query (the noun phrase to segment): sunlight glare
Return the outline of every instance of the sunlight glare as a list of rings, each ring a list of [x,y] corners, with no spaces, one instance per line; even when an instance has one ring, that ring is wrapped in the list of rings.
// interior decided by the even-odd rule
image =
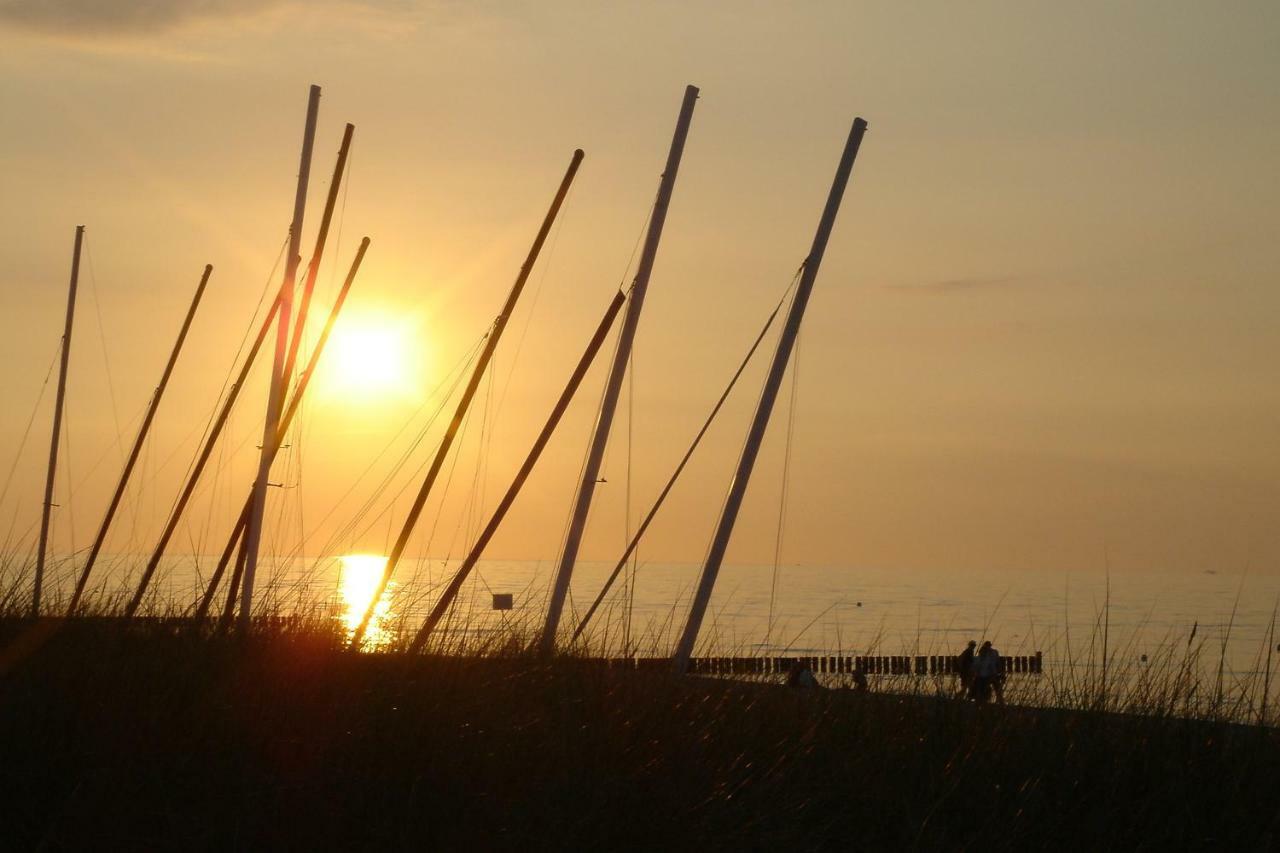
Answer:
[[[404,320],[387,316],[371,315],[354,315],[342,319],[334,328],[330,341],[321,361],[324,374],[323,384],[329,394],[347,399],[356,398],[366,400],[411,394],[415,385],[421,385],[418,364],[420,356],[417,338]]]
[[[352,637],[376,590],[387,561],[386,557],[378,555],[356,554],[340,557],[341,566],[338,584],[338,590],[341,600],[341,618],[348,638]],[[391,602],[393,582],[385,591],[377,603],[361,644],[362,649],[366,650],[384,645],[391,640]]]

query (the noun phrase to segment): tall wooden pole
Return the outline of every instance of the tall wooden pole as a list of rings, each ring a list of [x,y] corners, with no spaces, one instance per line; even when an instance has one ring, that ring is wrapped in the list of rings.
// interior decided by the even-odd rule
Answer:
[[[278,430],[285,392],[290,378],[285,372],[289,346],[294,286],[300,260],[299,251],[321,89],[313,84],[310,89],[297,182],[286,269],[278,320],[275,357],[270,385],[258,475],[255,482],[253,506],[247,524],[245,538],[247,556],[242,599],[241,628],[246,631],[249,626],[267,486],[273,455],[270,449]]]
[[[374,611],[407,547],[411,534],[454,441],[515,306],[571,186],[584,155],[582,149],[576,149],[555,196],[504,304],[494,323],[449,425],[388,558],[378,585],[352,637],[352,648],[358,648]]]
[[[56,398],[49,458],[35,571],[31,613],[34,618],[40,615],[42,590],[55,479],[70,350],[84,226],[76,226],[71,274],[64,330],[62,339],[59,381]]]
[[[342,180],[355,126],[347,123],[333,173],[312,256],[309,263],[283,374],[287,377],[292,376],[300,348],[306,320]],[[215,588],[237,543],[241,545],[234,582],[239,584],[247,555],[247,543],[241,539],[252,509],[256,485],[256,480],[251,487],[245,509],[237,520],[221,560],[208,586],[208,594]],[[283,442],[281,433],[270,452],[272,461]],[[292,417],[283,417],[283,424]],[[281,428],[285,433],[288,429],[287,425]],[[207,607],[201,607],[201,616]]]
[[[689,128],[699,92],[697,87],[689,85],[686,89],[631,291],[588,456],[582,475],[567,537],[554,580],[545,623],[540,642],[540,653],[546,655],[554,651],[557,630],[580,546],[621,389],[630,361],[634,339]]]
[[[745,493],[787,366],[826,247],[867,123],[861,118],[855,118],[850,132],[795,295],[778,343],[776,353],[761,396],[695,595],[687,621],[673,656],[673,665],[678,673],[686,671]]]
[[[366,236],[362,241],[315,346],[310,354],[307,365],[299,375],[299,381],[281,419],[281,424],[273,445],[273,452],[278,452],[299,409],[302,398],[316,369],[319,360],[346,299],[371,240]],[[206,615],[213,595],[218,585],[241,533],[246,525],[251,508],[252,494],[244,504],[233,532],[197,609],[196,618],[201,620]],[[233,579],[231,586],[235,587],[239,579]],[[234,595],[230,600],[234,603]]]
[[[99,554],[149,432],[150,427],[164,393],[213,269],[212,265],[206,265],[159,382],[154,392],[136,438],[78,580],[67,612],[69,617],[75,615],[93,567]]]
[[[420,629],[410,647],[411,652],[419,651],[452,604],[466,579],[504,518],[540,456],[599,350],[626,297],[620,290],[612,301],[543,428],[517,474],[467,556],[436,603],[424,624]]]

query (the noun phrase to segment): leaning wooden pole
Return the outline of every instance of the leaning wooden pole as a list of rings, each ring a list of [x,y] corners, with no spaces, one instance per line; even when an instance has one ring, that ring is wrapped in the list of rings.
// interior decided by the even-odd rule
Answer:
[[[155,389],[128,457],[80,575],[67,611],[67,616],[74,616],[78,607],[96,560],[99,555],[136,463],[146,442],[151,425],[164,393],[213,270],[212,265],[206,265],[158,384]]]
[[[765,384],[694,598],[687,621],[673,656],[673,666],[678,673],[686,671],[745,493],[788,363],[845,189],[867,125],[863,118],[855,118],[850,132],[794,298],[781,333],[772,365]]]
[[[420,651],[434,629],[452,605],[459,591],[519,493],[563,415],[600,348],[626,297],[620,290],[613,299],[543,428],[517,474],[467,556],[436,603],[424,624],[415,637],[410,647],[411,652]]]
[[[240,536],[248,519],[251,506],[251,499],[244,504],[240,514],[237,519],[233,532],[226,545],[212,575],[198,604],[194,618],[201,621],[206,617],[214,595],[228,564],[236,552],[240,541]],[[232,584],[238,584],[242,568],[233,574]],[[242,565],[237,561],[237,569]]]
[[[352,636],[352,647],[358,649],[374,611],[403,556],[413,530],[459,430],[519,298],[575,177],[584,156],[582,149],[576,149],[555,196],[504,304],[496,319],[431,464],[394,544],[376,588],[363,615]]]
[[[273,456],[269,449],[277,432],[285,394],[290,378],[285,372],[289,348],[294,287],[300,262],[299,251],[321,88],[313,84],[310,89],[290,233],[285,279],[278,319],[275,355],[269,388],[258,474],[254,488],[253,505],[246,528],[245,541],[247,557],[241,618],[242,628],[248,629],[267,487]]]
[[[290,342],[283,374],[287,378],[292,376],[300,350],[305,324],[316,283],[345,170],[355,126],[347,122],[343,135],[332,176],[313,250],[306,273],[293,333]]]
[[[631,291],[586,463],[583,470],[565,544],[555,576],[539,649],[541,654],[548,655],[554,651],[557,630],[582,539],[623,382],[629,366],[634,339],[690,125],[699,90],[690,84],[686,89]]]
[[[80,261],[84,230],[84,225],[76,226],[67,308],[65,318],[64,334],[62,338],[59,380],[55,405],[51,442],[34,579],[31,614],[34,618],[40,615],[42,590],[48,541],[48,537],[59,446],[74,315]]]
[[[299,375],[299,381],[282,416],[280,427],[274,441],[273,452],[278,452],[290,428],[338,317],[370,244],[370,239],[366,236],[362,241],[305,367]],[[251,508],[252,494],[243,506],[231,536],[197,609],[196,618],[201,619],[206,616],[213,596],[248,519]],[[234,604],[234,590],[239,581],[236,577],[231,584],[233,596],[230,600]]]
[[[135,614],[152,579],[213,451],[215,445],[262,346],[274,322],[281,300],[279,293],[274,299],[235,381],[231,386],[221,409],[215,419],[199,455],[177,500],[159,540],[140,579],[134,595],[126,607],[124,614],[126,618]]]

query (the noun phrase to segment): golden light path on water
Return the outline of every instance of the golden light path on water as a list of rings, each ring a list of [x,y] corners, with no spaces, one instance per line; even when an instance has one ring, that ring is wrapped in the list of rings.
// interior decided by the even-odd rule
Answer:
[[[341,556],[338,589],[341,605],[340,616],[348,638],[352,637],[376,591],[387,561],[386,556],[366,554],[354,554]],[[391,601],[394,584],[389,584],[374,608],[372,616],[361,643],[362,649],[371,649],[387,644],[391,638]]]

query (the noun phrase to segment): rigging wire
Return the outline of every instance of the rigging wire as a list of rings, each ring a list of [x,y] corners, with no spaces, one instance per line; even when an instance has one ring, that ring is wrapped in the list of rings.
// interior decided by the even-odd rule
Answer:
[[[634,347],[628,358],[628,400],[626,433],[627,437],[626,478],[624,518],[625,543],[629,544],[631,536],[633,485],[634,389],[635,367],[634,369]],[[626,600],[623,639],[623,657],[631,655],[631,637],[634,602],[636,569],[638,565],[638,545],[633,552],[625,588]]]
[[[337,544],[337,540],[345,537],[355,529],[355,525],[371,512],[378,498],[389,488],[396,475],[425,439],[428,432],[445,409],[449,400],[460,385],[466,369],[478,354],[479,342],[464,365],[460,363],[452,384],[433,413],[395,463],[349,523],[338,536],[331,538],[326,547]],[[392,511],[395,503],[415,481],[415,476],[429,464],[430,459],[426,459],[413,469],[410,475],[392,497],[385,508],[374,517],[374,521],[354,538],[361,538],[367,534],[383,515]],[[363,474],[348,491],[348,495],[364,476]],[[372,464],[366,468],[365,475],[373,468]],[[389,449],[395,438],[384,450]]]
[[[71,421],[71,407],[64,399],[64,422],[62,432],[64,452],[63,474],[67,493],[64,499],[68,522],[68,532],[69,552],[67,560],[71,563],[71,567],[74,571],[74,560],[76,552],[75,543],[75,528],[74,503],[71,484],[73,470],[70,433]]]
[[[572,196],[574,185],[570,184],[565,200],[557,217],[538,280],[533,289],[530,306],[519,338],[511,357],[511,365],[502,384],[502,390],[495,412],[495,418],[501,412],[511,385],[512,379],[538,304],[545,283],[556,255],[556,250],[566,215],[565,208],[573,209],[568,203]]]
[[[579,499],[583,479],[590,455],[591,442],[590,437],[584,448],[579,469],[575,479],[576,485],[572,493],[555,565],[559,565],[563,560],[567,545],[574,510]],[[605,394],[607,389],[602,387],[597,402],[590,435],[594,436],[603,412]],[[610,363],[616,358],[618,349],[621,345],[620,330],[617,338],[615,337]],[[546,594],[550,596],[555,580],[554,571],[548,578]],[[577,615],[573,608],[572,587],[569,588],[567,598],[567,603],[571,613]],[[608,452],[607,444],[601,466],[601,471],[607,471]],[[592,505],[588,507],[587,525],[589,524],[591,512],[596,501],[592,501]]]
[[[461,450],[469,430],[472,409],[467,409],[457,442],[458,451],[453,455],[442,492],[440,503],[442,507],[447,500],[458,464],[462,455]],[[443,513],[437,512],[423,552],[429,554],[431,550]],[[452,558],[454,549],[457,543],[457,535],[458,527],[456,526],[450,541],[442,565],[442,570],[447,567]]]
[[[254,329],[259,325],[257,321],[272,287],[290,239],[286,233],[272,267],[265,280],[253,312],[247,323],[236,351],[228,366],[220,389],[202,427],[198,424],[189,431],[187,435],[174,449],[155,471],[157,475],[170,464],[198,429],[200,436],[188,465],[179,482],[184,483],[189,481],[206,442],[211,433],[218,414],[225,405],[232,379]],[[167,513],[171,518],[178,501],[177,497]],[[212,505],[207,515],[206,530],[211,521]],[[215,498],[217,484],[215,475]]]
[[[493,429],[493,401],[494,393],[493,372],[489,371],[485,376],[486,390],[481,422],[481,428],[477,444],[477,462],[469,499],[468,526],[465,548],[470,551],[479,535],[484,519],[484,506]],[[491,589],[485,580],[477,562],[475,570],[476,579],[492,594]]]
[[[289,236],[286,234],[271,270],[268,274],[253,313],[246,326],[239,345],[227,369],[222,386],[216,398],[215,404],[211,410],[193,456],[182,479],[183,483],[189,479],[198,459],[200,451],[212,429],[217,413],[223,405],[238,364],[255,327],[260,313],[277,274],[289,242]],[[177,453],[177,448],[161,466],[159,470],[163,470]],[[194,428],[188,437],[195,432]]]
[[[717,518],[723,518],[725,508],[733,487],[732,477],[725,487]],[[788,288],[788,294],[796,286],[807,262],[807,257],[797,269]],[[712,540],[707,546],[702,563],[704,567],[708,563],[713,544]],[[740,459],[746,448],[748,436],[744,435],[742,442],[740,443],[738,455]],[[757,395],[757,400],[755,410],[759,410],[760,403],[764,395],[764,386],[762,385]],[[713,629],[715,622],[715,617],[713,613]]]
[[[559,565],[564,559],[574,512],[580,496],[583,477],[589,460],[592,441],[590,438],[584,449],[578,473],[575,480],[577,484],[572,493],[555,565]],[[636,255],[647,231],[660,189],[655,190],[654,198],[638,231],[630,254],[619,280],[619,288],[626,290],[628,299],[632,296],[631,291],[634,287],[634,280],[629,288],[626,284],[631,275]],[[602,416],[607,386],[607,378],[606,384],[601,390],[596,406],[590,435],[594,436]],[[567,592],[566,604],[572,616],[577,617],[571,585]],[[621,343],[621,329],[618,330],[609,364],[615,362]],[[607,475],[608,469],[610,445],[606,443],[600,471]],[[555,571],[548,578],[547,593],[548,597],[555,582]],[[584,530],[589,526],[594,500],[587,508],[587,517]]]
[[[453,394],[458,388],[467,369],[474,361],[488,335],[487,331],[460,359],[429,394],[421,406],[407,419],[344,493],[335,501],[316,525],[318,530],[355,491],[396,443],[408,428],[437,397],[445,386],[449,386],[432,414],[354,515],[340,528],[329,537],[316,555],[316,562],[298,579],[297,584],[310,583],[324,560],[333,555],[339,542],[363,538],[382,517],[393,509],[395,503],[412,482],[412,474],[392,497],[387,506],[359,534],[355,533],[357,526],[364,520],[410,458],[425,439],[432,426],[443,412]],[[307,541],[305,537],[292,551],[295,555],[301,552]],[[419,473],[428,463],[423,462],[412,473]]]
[[[460,511],[452,533],[441,568],[444,573],[458,548],[460,537],[463,550],[469,550],[469,540],[471,536],[471,516],[476,494],[474,479],[472,489],[468,494],[467,500]],[[458,440],[458,450],[451,465],[447,486],[451,483],[457,466],[462,456],[462,447],[474,408],[469,409],[464,419],[463,433]],[[458,599],[455,598],[449,612],[449,622],[446,622],[446,632],[451,624],[453,615],[456,609]],[[432,530],[432,539],[443,512],[438,512]],[[481,431],[483,437],[483,420],[487,414],[481,414]],[[447,489],[441,500],[442,507],[447,496]]]
[[[282,558],[289,564],[306,557],[301,553],[305,549],[306,534],[304,504],[302,493],[302,447],[305,411],[308,407],[309,398],[301,398],[298,415],[291,426],[292,437],[290,441],[290,448],[297,456],[297,463],[291,470],[295,471],[297,496],[293,502],[297,512],[299,544]],[[338,260],[341,256],[342,242],[347,204],[353,176],[354,151],[349,150],[342,179],[341,200],[339,208],[333,250],[329,255],[331,259],[329,278],[326,295],[331,296],[335,291],[340,268]],[[303,569],[299,575],[299,579],[308,579],[315,569],[315,565]],[[311,341],[308,352],[313,352],[317,338]],[[314,326],[309,326],[306,331],[309,335],[314,333]],[[295,394],[298,378],[295,378]],[[292,454],[287,459],[294,459]]]
[[[274,281],[289,242],[289,237],[287,232],[272,267],[265,280],[253,313],[245,327],[240,343],[228,366],[222,385],[202,429],[198,423],[175,448],[156,470],[156,474],[165,469],[175,458],[192,435],[201,430],[201,436],[180,482],[185,483],[189,481],[199,458],[203,447],[212,431],[218,413],[225,404],[229,389],[238,364],[255,327],[259,325],[257,320]],[[177,507],[177,497],[167,513],[170,519]],[[187,534],[191,535],[188,522]]]
[[[789,492],[793,437],[796,415],[796,405],[799,383],[800,352],[802,329],[795,338],[794,355],[791,364],[791,383],[788,406],[788,416],[782,465],[782,473],[771,582],[768,616],[766,626],[765,645],[768,646],[772,638],[781,557]]]
[[[466,522],[466,535],[463,546],[468,549],[478,535],[480,526],[483,522],[483,498],[484,478],[487,467],[487,449],[486,442],[491,430],[492,399],[493,391],[492,372],[487,372],[484,378],[485,388],[481,408],[480,429],[475,451],[475,464],[465,516]]]
[[[119,433],[111,443],[106,446],[92,464],[79,477],[73,488],[76,492],[83,489],[92,476],[117,447],[123,447],[123,433]],[[125,427],[130,430],[136,425],[140,424],[149,405],[149,401],[141,406],[130,418]]]
[[[123,447],[123,432],[119,419],[118,408],[105,336],[100,301],[98,297],[96,279],[89,241],[86,235],[83,241],[85,258],[89,274],[89,292],[94,306],[97,325],[98,337],[101,347],[107,387],[110,401],[113,419],[117,433],[117,440],[116,445],[120,447],[122,460],[124,456]]]
[[[783,293],[719,398],[647,514],[636,535],[631,540],[636,547],[672,489],[744,371],[771,327],[783,305],[794,289],[804,268],[802,264]],[[627,563],[623,560],[618,563],[575,630],[573,640],[580,636]]]
[[[51,378],[53,370],[57,363],[61,352],[61,340],[55,348],[44,380],[41,385],[38,395],[14,456],[14,460],[10,467],[3,486],[0,490],[0,504],[1,506],[11,486],[16,470],[21,460],[24,449]]]
[[[619,289],[626,290],[628,301],[632,298],[635,282],[628,287],[626,282],[631,278],[636,256],[648,231],[661,190],[662,176],[658,177],[651,203],[646,207],[646,214],[636,233],[636,238],[619,280]],[[589,440],[583,458],[577,479],[579,486],[574,491],[562,538],[562,543],[557,565],[563,560],[574,510],[578,501],[583,477],[590,453],[591,440]],[[594,436],[602,415],[607,385],[606,378],[606,386],[602,388],[591,435]],[[626,502],[628,519],[630,503],[630,421],[628,427],[628,437],[627,464],[628,468]],[[610,445],[606,442],[601,467],[602,479],[607,480],[610,457]],[[567,591],[567,604],[571,614],[575,619],[577,615],[571,587]],[[617,357],[617,352],[621,345],[621,328],[614,344],[614,351],[609,363],[613,363]],[[584,530],[589,526],[592,506],[588,506]],[[633,366],[633,353],[629,353],[628,374]],[[554,585],[554,572],[549,583]]]

